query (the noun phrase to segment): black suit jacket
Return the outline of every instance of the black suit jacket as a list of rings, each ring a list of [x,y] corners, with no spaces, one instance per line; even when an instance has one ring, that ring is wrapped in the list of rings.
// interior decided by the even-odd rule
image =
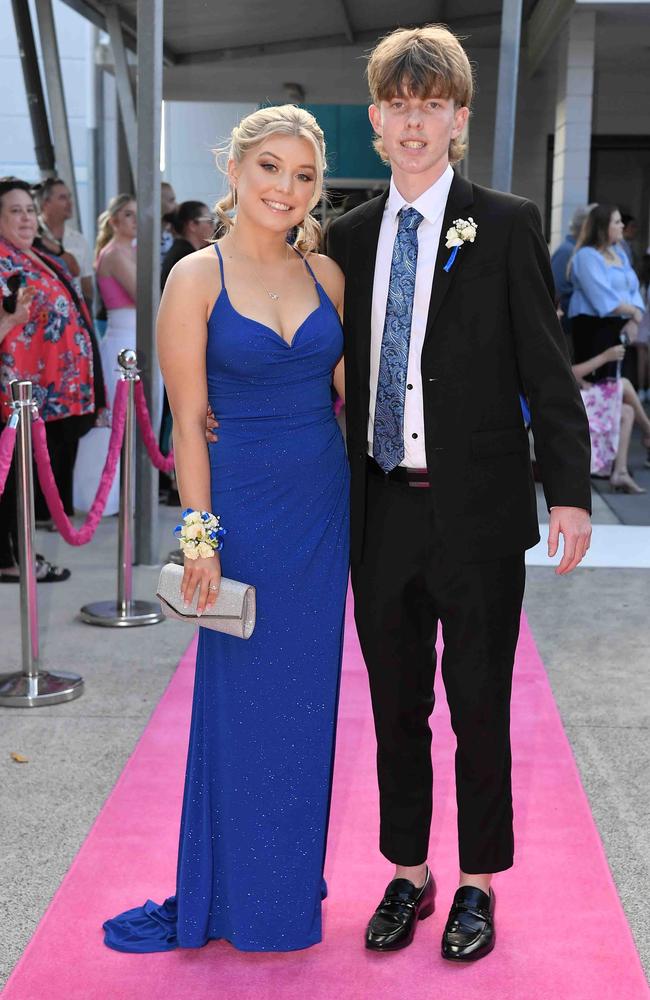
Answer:
[[[591,509],[589,426],[555,310],[553,280],[538,209],[532,202],[475,185],[455,174],[445,210],[421,363],[427,462],[431,475],[430,500],[438,529],[462,560],[483,560],[520,551],[537,543],[539,536],[534,485],[519,396],[522,391],[529,400],[536,451],[548,506],[565,505]],[[367,476],[367,439],[372,296],[377,243],[387,196],[387,192],[337,219],[328,230],[328,253],[342,267],[346,280],[344,317],[347,439],[351,469],[352,561],[361,561],[363,550]],[[461,248],[449,273],[443,270],[451,252],[445,247],[446,232],[454,220],[470,216],[478,225],[476,241]],[[399,525],[395,525],[395,544],[399,544]]]

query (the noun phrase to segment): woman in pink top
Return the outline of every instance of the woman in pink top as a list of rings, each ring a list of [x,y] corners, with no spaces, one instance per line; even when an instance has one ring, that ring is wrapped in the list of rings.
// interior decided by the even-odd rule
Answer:
[[[130,194],[119,194],[111,200],[106,211],[99,217],[95,264],[97,283],[107,311],[107,325],[100,349],[107,395],[112,406],[119,375],[117,357],[122,349],[136,347],[136,258],[135,241],[137,229],[136,202]],[[82,441],[75,468],[74,499],[75,508],[86,511],[90,508],[97,491],[108,448],[110,427],[95,427]],[[119,466],[105,507],[105,515],[116,514],[119,508]]]

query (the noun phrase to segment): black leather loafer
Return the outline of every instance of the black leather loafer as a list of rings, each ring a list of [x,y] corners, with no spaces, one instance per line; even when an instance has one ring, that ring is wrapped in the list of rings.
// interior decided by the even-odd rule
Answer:
[[[418,889],[407,879],[394,879],[388,886],[381,902],[372,917],[366,930],[365,945],[367,949],[382,952],[399,950],[409,945],[413,939],[417,922],[433,914],[435,902],[435,884],[428,869],[424,885]]]
[[[494,948],[495,940],[494,918],[495,900],[494,892],[490,888],[489,895],[474,886],[463,886],[458,889],[455,895],[442,939],[442,957],[452,961],[475,961],[485,956]]]

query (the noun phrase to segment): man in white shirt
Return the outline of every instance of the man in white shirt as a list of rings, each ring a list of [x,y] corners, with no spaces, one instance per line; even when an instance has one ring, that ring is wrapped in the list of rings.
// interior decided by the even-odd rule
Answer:
[[[524,551],[539,541],[535,493],[519,394],[527,397],[550,517],[549,555],[554,556],[562,534],[565,548],[557,573],[571,572],[588,549],[590,498],[588,425],[555,311],[552,275],[538,210],[530,201],[472,185],[450,167],[463,157],[462,135],[473,96],[472,70],[461,44],[445,27],[429,26],[421,29],[399,29],[379,42],[367,65],[376,150],[393,171],[389,191],[337,219],[328,231],[328,251],[345,273],[346,430],[351,471],[351,564],[357,629],[369,676],[375,727],[380,798],[380,851],[395,867],[395,875],[367,927],[365,945],[373,951],[394,951],[411,944],[418,921],[434,912],[435,887],[427,862],[432,806],[431,734],[428,722],[434,703],[435,645],[439,621],[445,638],[442,671],[457,744],[456,771],[460,874],[442,941],[442,956],[451,961],[479,960],[495,946],[493,874],[513,865],[509,719],[511,681],[524,587]]]
[[[40,210],[39,219],[39,233],[45,249],[61,257],[68,266],[72,276],[73,284],[78,294],[82,295],[91,310],[94,295],[93,278],[93,261],[89,246],[83,234],[70,223],[73,212],[72,194],[64,181],[56,178],[48,178],[42,184],[37,193]]]
[[[441,176],[411,204],[424,217],[418,228],[418,250],[404,408],[404,458],[400,464],[410,468],[427,468],[426,460],[422,382],[420,363],[426,330],[431,288],[431,277],[435,266],[445,209],[454,174],[453,168],[448,164]],[[368,435],[369,445],[373,440],[373,429],[377,387],[391,264],[391,258],[398,228],[399,213],[408,204],[396,187],[395,181],[392,177],[379,235],[373,286],[371,327],[370,380],[370,405]]]

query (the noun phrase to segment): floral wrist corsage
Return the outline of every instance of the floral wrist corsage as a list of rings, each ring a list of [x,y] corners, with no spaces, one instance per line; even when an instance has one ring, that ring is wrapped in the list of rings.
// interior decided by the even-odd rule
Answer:
[[[223,546],[223,539],[227,530],[221,526],[219,516],[206,511],[199,511],[188,508],[182,512],[182,524],[178,524],[174,530],[174,535],[178,538],[180,547],[184,554],[190,559],[209,558],[214,556],[215,551],[220,551]]]

